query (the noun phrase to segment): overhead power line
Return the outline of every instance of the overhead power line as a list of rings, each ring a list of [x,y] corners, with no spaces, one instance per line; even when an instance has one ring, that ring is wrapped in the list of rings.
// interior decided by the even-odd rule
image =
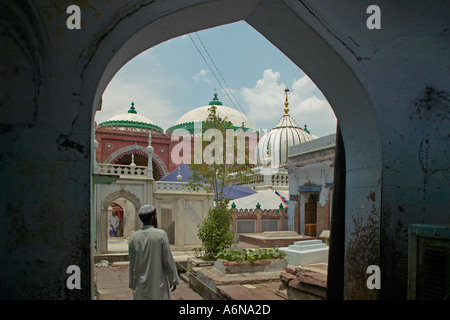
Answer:
[[[240,104],[234,95],[214,61],[203,42],[199,36],[198,33],[195,33],[204,50],[208,56],[217,72],[222,80],[224,84],[223,86],[222,83],[217,76],[213,69],[208,62],[204,55],[199,48],[194,40],[190,34],[189,36],[190,38],[197,50],[212,73],[218,83],[229,99],[237,111],[237,107],[230,95],[231,94],[241,110],[243,114],[247,116],[245,111]]]

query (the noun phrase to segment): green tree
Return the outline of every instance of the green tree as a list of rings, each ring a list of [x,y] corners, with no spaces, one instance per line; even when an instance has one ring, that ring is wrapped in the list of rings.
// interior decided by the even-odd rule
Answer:
[[[228,145],[228,151],[226,142],[227,130],[233,129],[232,125],[226,118],[222,119],[218,117],[215,106],[211,106],[208,110],[209,112],[207,120],[203,124],[203,137],[202,152],[203,158],[201,164],[191,164],[192,175],[187,185],[190,190],[196,191],[203,189],[214,194],[214,206],[209,209],[208,215],[199,227],[198,235],[202,243],[206,258],[214,258],[222,250],[231,246],[233,240],[234,234],[231,229],[232,217],[229,208],[229,195],[233,186],[233,182],[237,180],[243,182],[248,181],[252,172],[249,163],[249,153],[248,146],[246,146],[245,161],[229,161],[230,157],[229,153],[233,151],[233,160],[235,160],[238,153],[237,146],[233,139],[232,150]]]

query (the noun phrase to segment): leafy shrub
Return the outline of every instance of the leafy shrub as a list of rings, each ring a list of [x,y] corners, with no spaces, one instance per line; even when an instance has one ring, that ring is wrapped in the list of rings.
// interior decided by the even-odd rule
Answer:
[[[203,258],[212,259],[221,251],[230,247],[234,237],[234,232],[231,231],[231,213],[225,205],[220,203],[214,207],[210,208],[208,216],[199,227],[198,234],[199,237],[202,242],[204,253]]]
[[[282,251],[277,247],[275,248],[265,248],[242,250],[236,250],[229,248],[224,249],[216,255],[216,258],[231,261],[251,261],[271,259],[284,259],[286,256],[286,252]]]

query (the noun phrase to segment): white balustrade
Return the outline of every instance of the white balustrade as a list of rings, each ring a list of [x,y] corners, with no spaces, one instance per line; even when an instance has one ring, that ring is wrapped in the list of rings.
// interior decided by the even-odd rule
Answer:
[[[161,181],[156,181],[156,190],[159,191],[188,191],[186,187],[187,182],[181,182]]]
[[[253,174],[255,175],[251,175],[249,181],[248,181],[244,183],[243,182],[236,179],[234,182],[234,184],[242,186],[254,187],[255,186],[263,186],[264,184],[264,176],[260,174]],[[288,174],[286,173],[279,173],[271,176],[270,181],[271,185],[274,186],[287,186],[289,185]]]
[[[114,164],[98,163],[98,173],[108,174],[112,174],[125,176],[146,177],[147,177],[148,168],[145,166],[136,166],[126,165]]]

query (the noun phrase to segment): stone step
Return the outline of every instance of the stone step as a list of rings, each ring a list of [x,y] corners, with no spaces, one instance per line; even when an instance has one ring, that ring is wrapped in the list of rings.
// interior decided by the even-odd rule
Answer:
[[[296,241],[292,244],[300,246],[315,244],[320,244],[324,243],[320,240],[304,240],[302,241]]]
[[[326,247],[307,250],[301,251],[294,250],[287,248],[279,248],[286,253],[286,260],[288,264],[295,265],[304,265],[316,263],[321,262],[328,262],[328,253],[329,249],[326,245]]]
[[[326,248],[327,246],[326,244],[322,243],[318,244],[313,244],[300,246],[298,245],[289,245],[288,248],[289,249],[296,251],[301,251],[315,249]]]

